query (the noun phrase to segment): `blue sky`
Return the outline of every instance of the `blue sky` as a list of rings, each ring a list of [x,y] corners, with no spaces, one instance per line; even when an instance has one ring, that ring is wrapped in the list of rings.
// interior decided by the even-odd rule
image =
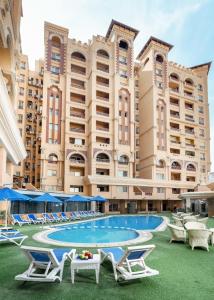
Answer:
[[[161,39],[174,45],[169,55],[169,59],[185,66],[192,66],[210,61],[214,61],[214,0],[124,0],[106,0],[108,1],[96,0],[23,0],[23,12],[24,16],[22,20],[21,30],[22,36],[22,46],[23,52],[29,56],[30,62],[30,66],[34,69],[34,60],[43,56],[43,25],[45,20],[69,28],[69,32],[70,37],[86,42],[95,34],[105,35],[112,18],[140,30],[135,42],[135,54],[137,54],[148,39],[152,35]],[[209,74],[209,92],[211,137],[211,160],[214,162],[214,62]],[[212,171],[214,171],[214,163],[212,165]]]

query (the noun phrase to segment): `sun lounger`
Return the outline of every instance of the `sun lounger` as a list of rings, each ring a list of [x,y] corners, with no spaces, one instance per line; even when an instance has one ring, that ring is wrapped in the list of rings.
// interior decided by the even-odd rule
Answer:
[[[13,214],[11,215],[12,219],[12,223],[13,225],[18,224],[20,226],[24,225],[25,224],[29,225],[31,222],[28,218],[28,220],[23,219],[21,216],[22,215],[17,214]]]
[[[34,224],[37,224],[42,223],[43,225],[44,221],[44,218],[39,218],[34,214],[28,214],[28,217],[30,221]]]
[[[126,251],[119,247],[105,248],[100,249],[101,253],[102,261],[106,258],[111,261],[113,267],[114,275],[116,281],[121,279],[125,280],[129,280],[157,275],[159,274],[159,271],[149,268],[145,263],[145,259],[154,249],[156,245],[147,245],[143,246],[128,247]]]
[[[23,243],[23,241],[29,236],[24,235],[17,230],[13,229],[0,229],[0,244],[7,243],[13,243],[19,246]]]
[[[62,248],[54,249],[42,248],[36,247],[22,246],[21,248],[25,255],[28,259],[30,261],[30,265],[28,269],[23,273],[16,276],[15,280],[27,281],[48,282],[53,282],[57,281],[61,282],[62,280],[64,265],[67,258],[72,259],[75,254],[75,250]],[[43,272],[40,271],[43,270]]]

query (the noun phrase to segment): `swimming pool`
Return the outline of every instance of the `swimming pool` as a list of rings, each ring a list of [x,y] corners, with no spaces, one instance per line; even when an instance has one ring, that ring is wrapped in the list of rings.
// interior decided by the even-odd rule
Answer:
[[[110,216],[101,218],[94,220],[83,221],[64,225],[53,226],[50,230],[36,234],[35,238],[40,241],[56,245],[73,246],[79,247],[83,246],[87,247],[110,246],[118,245],[119,246],[132,244],[146,241],[152,237],[151,231],[157,230],[164,221],[162,217],[156,216],[138,216],[135,215],[131,216]]]

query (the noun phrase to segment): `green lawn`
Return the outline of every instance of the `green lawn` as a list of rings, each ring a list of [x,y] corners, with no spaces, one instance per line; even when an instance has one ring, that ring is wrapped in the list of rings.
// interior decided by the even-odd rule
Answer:
[[[153,234],[153,239],[146,244],[155,244],[156,248],[146,261],[149,266],[159,270],[160,275],[126,283],[117,283],[114,279],[111,265],[107,262],[102,265],[100,273],[100,284],[96,285],[94,271],[80,271],[75,278],[75,285],[71,284],[70,278],[69,263],[66,264],[62,283],[23,283],[14,280],[15,275],[21,273],[27,268],[28,264],[23,254],[16,245],[0,245],[0,300],[37,300],[86,299],[106,299],[110,300],[117,299],[133,299],[137,300],[144,299],[179,300],[184,299],[205,300],[214,299],[214,247],[211,247],[209,252],[199,249],[191,250],[188,245],[181,243],[177,243],[169,244],[169,233],[167,229],[165,232],[158,232]],[[45,247],[32,239],[32,235],[39,231],[39,226],[25,226],[19,229],[30,237],[23,244]],[[210,219],[207,227],[214,227],[214,219]]]

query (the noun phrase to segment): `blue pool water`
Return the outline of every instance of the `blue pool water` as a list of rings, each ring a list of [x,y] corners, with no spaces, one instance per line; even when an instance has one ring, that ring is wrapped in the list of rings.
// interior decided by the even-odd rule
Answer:
[[[79,223],[59,226],[57,231],[50,233],[48,236],[49,239],[52,239],[57,241],[75,243],[110,243],[127,241],[136,238],[140,235],[134,230],[153,230],[159,226],[163,221],[162,217],[152,216],[111,216],[106,218],[98,220],[91,220]]]

